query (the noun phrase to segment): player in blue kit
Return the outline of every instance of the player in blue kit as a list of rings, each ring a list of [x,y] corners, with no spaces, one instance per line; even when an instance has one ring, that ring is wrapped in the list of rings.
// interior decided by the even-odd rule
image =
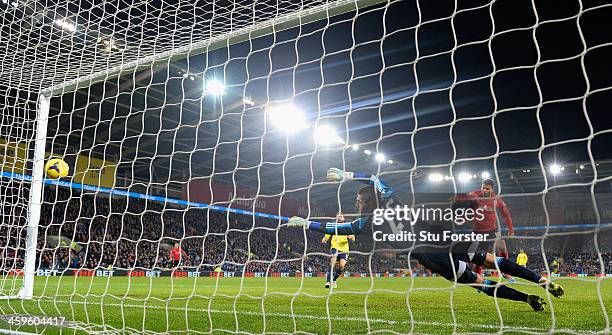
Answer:
[[[491,269],[498,269],[504,273],[536,283],[547,289],[554,297],[561,297],[564,293],[563,287],[508,259],[495,256],[482,250],[471,253],[461,250],[457,250],[452,244],[432,249],[429,245],[422,245],[414,244],[410,250],[410,255],[426,268],[442,276],[450,281],[472,286],[490,296],[495,296],[500,298],[528,303],[536,311],[543,311],[546,304],[544,299],[536,295],[529,295],[509,287],[484,278],[470,269],[469,263]],[[327,179],[340,182],[355,180],[363,181],[368,184],[360,189],[357,194],[355,206],[359,213],[359,218],[343,224],[311,222],[299,217],[292,217],[288,223],[288,227],[300,227],[320,232],[326,234],[351,235],[365,234],[373,229],[377,229],[382,226],[372,227],[373,212],[378,208],[394,208],[402,204],[393,197],[393,189],[387,185],[378,176],[355,172],[348,172],[335,168],[330,168],[327,172]],[[386,222],[391,230],[404,228],[413,229],[424,228],[403,224],[399,222]],[[428,226],[430,231],[441,230],[439,226]]]

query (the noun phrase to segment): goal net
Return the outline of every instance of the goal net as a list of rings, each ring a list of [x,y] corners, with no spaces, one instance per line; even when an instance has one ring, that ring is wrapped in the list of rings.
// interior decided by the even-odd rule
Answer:
[[[605,28],[612,17],[612,5],[577,0],[560,5],[525,1],[382,1],[378,0],[228,1],[57,1],[7,0],[0,3],[0,146],[2,174],[0,181],[0,333],[373,333],[610,333],[612,258],[612,127],[606,103],[610,98],[609,62],[612,40]],[[350,241],[348,257],[329,257],[338,237],[286,225],[293,215],[315,223],[336,222],[339,211],[349,220],[357,219],[356,197],[364,183],[325,179],[329,167],[377,176],[393,189],[393,198],[412,208],[449,203],[449,199],[480,189],[482,179],[492,179],[495,192],[510,211],[485,207],[495,218],[491,232],[500,236],[487,250],[515,260],[521,254],[528,256],[526,267],[565,286],[567,294],[561,301],[527,280],[508,283],[497,268],[485,270],[482,275],[524,292],[544,297],[547,306],[542,314],[533,313],[528,305],[479,294],[471,287],[447,280],[413,259],[413,241],[385,243],[369,227]],[[69,176],[61,179],[45,178],[44,163],[51,158],[62,158],[70,167]],[[471,222],[452,226],[455,233],[470,233],[479,227]]]

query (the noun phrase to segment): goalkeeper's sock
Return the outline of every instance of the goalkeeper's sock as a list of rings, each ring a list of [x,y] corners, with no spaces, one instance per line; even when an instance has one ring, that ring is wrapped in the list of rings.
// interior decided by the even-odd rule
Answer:
[[[514,262],[506,258],[500,257],[496,257],[496,261],[499,268],[501,272],[508,274],[512,276],[517,277],[536,283],[540,283],[542,277],[538,275],[538,274],[531,270],[521,266]]]
[[[331,282],[332,280],[332,269],[331,269],[327,271],[326,276],[326,280],[327,282]]]
[[[490,296],[494,296],[505,299],[517,301],[527,302],[528,295],[524,293],[504,285],[496,287],[497,282],[484,279],[483,286],[477,287],[478,290],[483,292]]]
[[[336,269],[336,271],[334,277],[334,281],[336,281],[342,273],[343,271],[339,269]]]

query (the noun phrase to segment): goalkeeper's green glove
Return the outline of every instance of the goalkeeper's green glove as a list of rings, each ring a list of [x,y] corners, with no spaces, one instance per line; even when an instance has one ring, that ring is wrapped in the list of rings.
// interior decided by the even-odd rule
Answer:
[[[329,168],[327,172],[327,179],[331,181],[343,182],[345,181],[352,180],[353,178],[353,172],[349,172],[336,168]]]
[[[309,221],[303,218],[296,216],[294,216],[290,218],[287,225],[289,227],[304,227],[308,228],[308,225]]]

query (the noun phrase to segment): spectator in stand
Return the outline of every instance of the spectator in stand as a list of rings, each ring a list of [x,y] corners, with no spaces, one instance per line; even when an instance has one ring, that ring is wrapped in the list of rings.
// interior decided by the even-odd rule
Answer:
[[[324,256],[329,250],[319,242],[318,235],[306,232],[291,230],[279,225],[277,220],[236,214],[229,214],[201,208],[189,208],[139,199],[120,197],[104,197],[94,194],[83,194],[80,190],[49,186],[45,189],[37,247],[41,252],[38,267],[62,270],[74,266],[74,252],[69,245],[59,246],[50,242],[50,238],[66,237],[84,248],[78,255],[78,268],[89,269],[108,268],[130,270],[135,268],[148,269],[170,268],[174,266],[173,258],[167,254],[169,250],[159,248],[169,240],[178,241],[186,253],[180,253],[180,266],[201,271],[211,271],[221,267],[230,271],[268,272],[289,271],[325,272],[329,267],[328,259]],[[562,274],[581,273],[591,275],[612,272],[612,255],[609,244],[600,244],[599,255],[591,244],[585,244],[582,250],[562,250],[561,245],[574,236],[570,234],[562,237],[547,237],[545,250],[546,258],[542,255],[541,239],[513,239],[517,247],[523,249],[528,257],[530,267],[541,272],[546,272],[545,259],[559,261],[558,272]],[[0,269],[22,268],[26,240],[19,236],[21,230],[16,228],[24,226],[26,221],[15,222],[11,221],[0,225],[0,252],[4,253]],[[396,260],[394,256],[362,253],[354,253],[355,262],[348,265],[347,271],[355,273],[364,272],[393,272],[393,269],[410,268],[405,260]],[[357,251],[364,250],[364,242],[358,241],[350,247]]]

